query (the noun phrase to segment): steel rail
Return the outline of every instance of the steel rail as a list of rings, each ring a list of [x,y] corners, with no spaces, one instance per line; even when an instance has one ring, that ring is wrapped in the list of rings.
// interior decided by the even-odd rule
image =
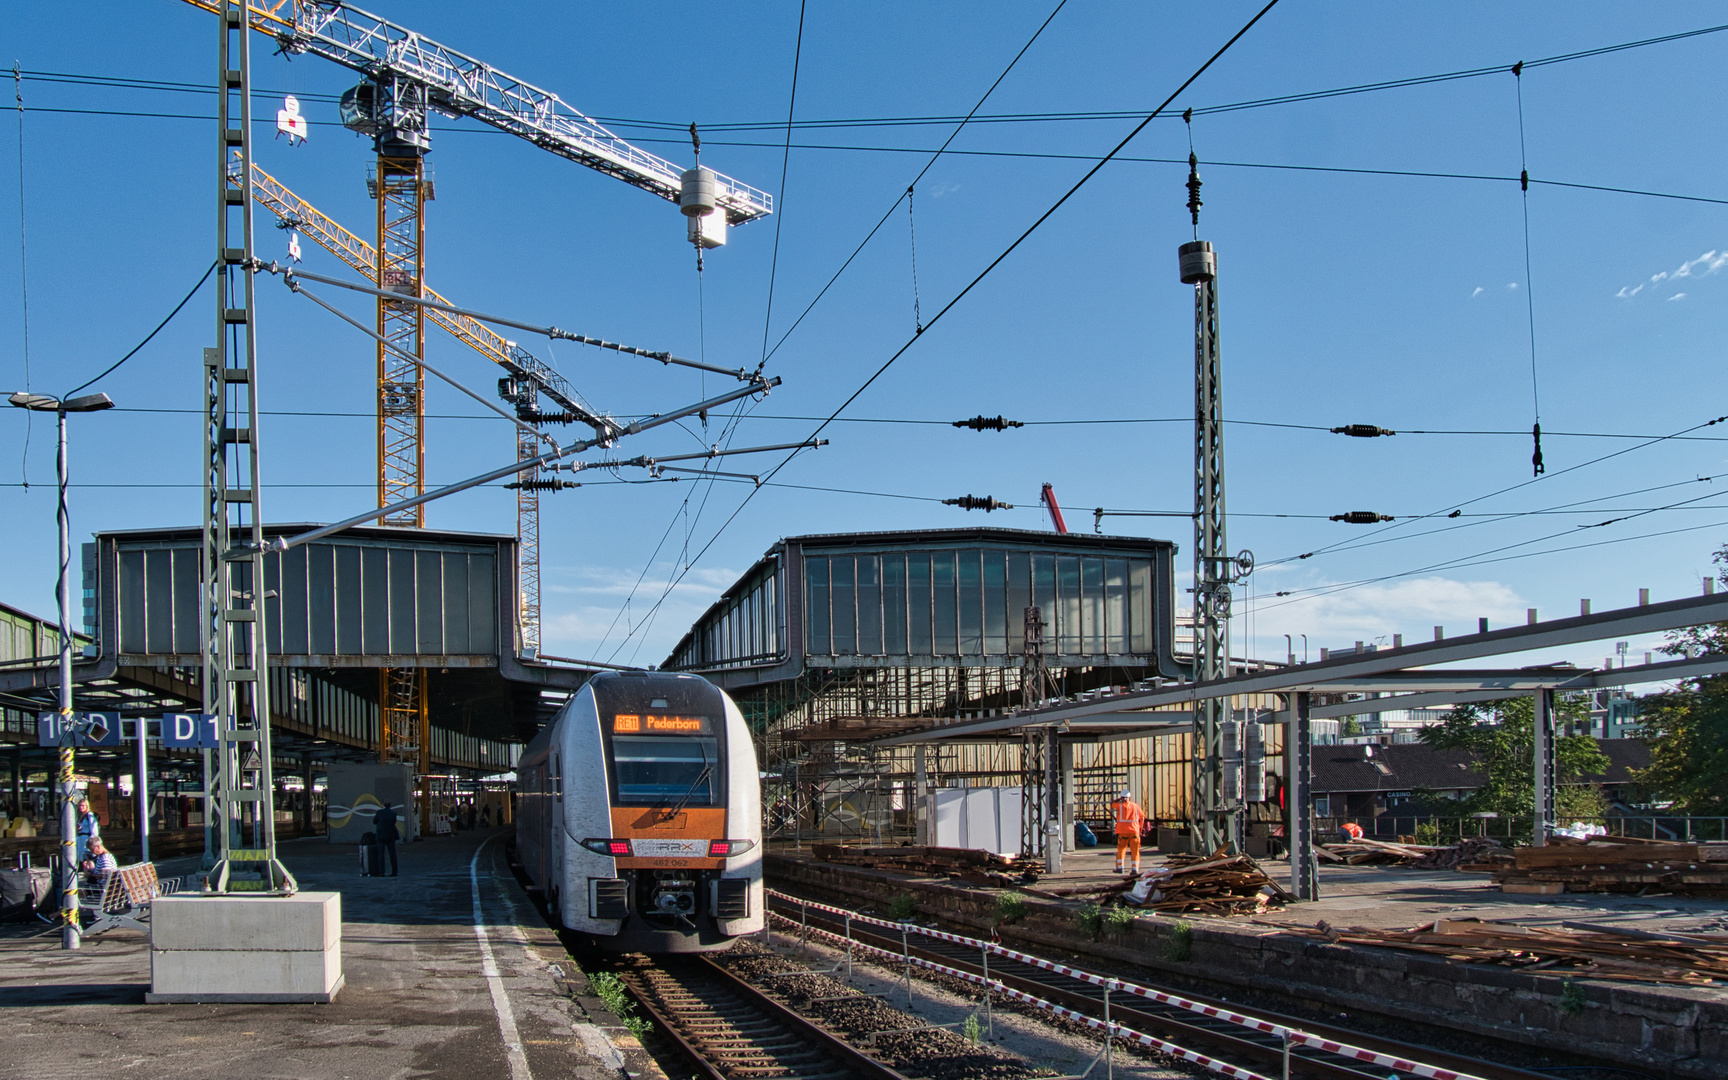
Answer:
[[[649,988],[641,972],[621,971],[617,974],[657,1027],[675,1041],[710,1080],[738,1080],[738,1075],[760,1075],[762,1066],[750,1066],[730,1071],[717,1059],[719,1047],[703,1045],[724,1041],[727,1055],[735,1057],[749,1050],[738,1046],[739,1041],[760,1045],[778,1036],[792,1035],[801,1051],[813,1047],[819,1055],[830,1059],[829,1067],[803,1071],[790,1064],[783,1067],[789,1078],[807,1072],[815,1076],[833,1077],[832,1062],[837,1062],[862,1080],[909,1080],[906,1076],[779,1002],[706,957],[694,956],[657,957],[651,969],[673,980],[678,987],[707,1008],[715,1003],[690,987],[690,982],[705,982],[737,996],[776,1031],[740,1031],[740,1025],[727,1019],[719,1037],[698,1032],[658,993]],[[761,1051],[773,1058],[774,1047]]]
[[[1419,1063],[1448,1072],[1490,1080],[1554,1080],[1548,1075],[1256,1008],[1253,1016],[1270,1027],[1298,1029],[1319,1041],[1289,1045],[1289,1074],[1348,1080],[1384,1080],[1384,1066],[1325,1049],[1328,1042],[1341,1048],[1356,1047],[1394,1058],[1407,1066]],[[1111,997],[1111,1021],[1123,1026],[1162,1031],[1188,1043],[1202,1043],[1228,1053],[1246,1055],[1260,1064],[1283,1064],[1286,1040],[1272,1032],[1240,1026],[1225,1018],[1243,1012],[1239,1006],[1186,991],[1179,996],[1212,1011],[1216,1016],[1124,994]],[[955,942],[919,937],[920,945],[906,948],[915,957],[991,981],[1092,1017],[1102,1016],[1102,991],[1085,981],[1014,959],[993,949],[987,973],[976,950]],[[873,932],[855,918],[849,928],[852,939],[899,955],[903,944],[893,936]],[[798,916],[832,931],[845,923],[813,907],[807,912]],[[771,897],[771,905],[783,913],[798,906]]]

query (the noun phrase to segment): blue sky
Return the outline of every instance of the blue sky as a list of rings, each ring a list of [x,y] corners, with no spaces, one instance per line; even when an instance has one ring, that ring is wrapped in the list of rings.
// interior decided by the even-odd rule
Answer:
[[[1193,136],[1205,183],[1201,231],[1220,251],[1230,544],[1260,557],[1237,650],[1282,656],[1286,632],[1317,648],[1388,637],[1572,614],[1585,596],[1599,609],[1695,594],[1728,527],[1724,425],[1648,446],[1599,434],[1666,436],[1725,414],[1718,352],[1728,288],[1723,204],[1534,183],[1529,194],[1530,273],[1525,267],[1516,79],[1505,73],[1195,117]],[[1105,168],[906,353],[824,433],[834,443],[789,464],[739,509],[748,484],[592,482],[542,501],[547,651],[656,663],[708,602],[781,534],[979,524],[1047,528],[1036,495],[1052,482],[1075,530],[1092,528],[1092,507],[1182,511],[1191,504],[1192,291],[1177,281],[1175,247],[1187,238],[1183,123],[1156,119],[1126,150]],[[439,121],[431,157],[438,197],[428,208],[428,283],[461,304],[731,366],[760,362],[776,234],[769,344],[781,337],[954,128],[942,123],[799,127],[779,190],[798,6],[485,5],[369,0],[372,10],[550,90],[645,148],[687,162],[686,137],[657,125],[763,123],[759,130],[708,129],[703,162],[781,198],[779,217],[736,229],[698,277],[673,206],[472,122]],[[60,393],[130,349],[195,282],[213,257],[214,122],[98,112],[212,115],[212,96],[23,79],[30,388]],[[1206,106],[1545,58],[1715,25],[1714,5],[1283,2],[1175,103]],[[1724,163],[1713,103],[1728,32],[1525,70],[1524,148],[1533,179],[1714,199]],[[965,115],[1054,4],[815,4],[806,12],[796,111],[800,122]],[[373,481],[372,346],[328,315],[270,281],[260,282],[267,517],[325,521],[366,509]],[[917,186],[917,299],[926,322],[1133,126],[1122,118],[969,124]],[[198,362],[214,304],[206,290],[126,366],[100,384],[126,411],[73,420],[75,482],[75,531],[195,523],[198,512]],[[1067,4],[981,110],[987,114],[1150,110],[1251,16],[1255,6],[1074,3]],[[734,445],[797,441],[830,412],[912,336],[914,291],[904,203],[766,364],[785,383],[738,425]],[[7,53],[26,71],[206,84],[215,70],[215,19],[179,0],[96,1],[83,19],[29,7],[7,20]],[[258,138],[260,165],[356,232],[370,235],[369,144],[332,123],[350,72],[315,57],[283,59],[255,41],[260,115],[294,91],[317,126],[304,146]],[[54,560],[51,425],[16,414],[0,417],[0,601],[49,614]],[[668,410],[717,390],[716,377],[522,336],[597,405],[621,417]],[[512,460],[510,429],[443,385],[429,391],[428,478],[445,483]],[[0,118],[0,390],[25,385],[16,112]],[[503,533],[514,529],[513,493],[492,488],[432,505],[431,526]],[[631,439],[621,453],[688,453],[723,437],[722,418]],[[432,330],[428,357],[488,394],[497,375],[477,354]],[[1531,480],[1532,366],[1527,296],[1532,296],[1547,477]],[[950,421],[981,413],[1043,423],[999,434],[852,419]],[[1182,518],[1107,518],[1104,531],[1159,536],[1192,545]],[[987,517],[930,501],[972,493],[1017,504]],[[1324,520],[1351,509],[1397,515],[1390,530]],[[1350,422],[1394,428],[1394,438],[1350,439],[1321,430]],[[260,254],[281,258],[286,240],[259,212]],[[1468,174],[1489,179],[1372,175],[1339,169]],[[306,268],[339,273],[335,259],[308,245]],[[369,320],[360,297],[330,297]],[[1566,654],[1588,663],[1612,647]]]

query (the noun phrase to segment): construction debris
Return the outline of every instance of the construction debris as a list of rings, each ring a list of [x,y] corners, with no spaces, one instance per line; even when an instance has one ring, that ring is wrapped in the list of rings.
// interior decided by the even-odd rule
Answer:
[[[1228,856],[1222,848],[1209,856],[1194,854],[1174,854],[1167,857],[1164,865],[1123,881],[1102,885],[1043,890],[1039,893],[1063,899],[1091,900],[1102,904],[1111,901],[1145,910],[1229,916],[1264,913],[1270,906],[1294,900],[1294,896],[1268,876],[1251,857],[1244,855]]]
[[[1423,845],[1392,843],[1358,836],[1347,842],[1315,845],[1316,854],[1322,861],[1339,862],[1354,865],[1370,864],[1379,865],[1412,865],[1419,860],[1441,849]]]
[[[952,877],[974,885],[1009,888],[1032,884],[1044,870],[1042,860],[1002,855],[983,850],[925,846],[883,847],[864,848],[819,843],[812,846],[814,857],[822,861],[894,872]]]
[[[1557,838],[1548,846],[1514,850],[1512,864],[1499,866],[1492,877],[1504,893],[1548,895],[1566,892],[1618,892],[1648,895],[1655,893],[1728,898],[1728,843],[1684,843],[1598,836],[1583,840]]]
[[[1462,872],[1491,872],[1511,863],[1512,853],[1497,840],[1484,837],[1471,837],[1449,847],[1432,848],[1424,856],[1409,864],[1414,869],[1456,869]]]
[[[1651,932],[1596,923],[1566,922],[1562,928],[1532,927],[1473,919],[1448,919],[1401,930],[1358,927],[1338,929],[1321,920],[1314,928],[1290,928],[1294,932],[1341,944],[1374,945],[1430,953],[1463,963],[1491,963],[1531,970],[1563,969],[1568,974],[1613,980],[1704,985],[1728,980],[1728,934]]]

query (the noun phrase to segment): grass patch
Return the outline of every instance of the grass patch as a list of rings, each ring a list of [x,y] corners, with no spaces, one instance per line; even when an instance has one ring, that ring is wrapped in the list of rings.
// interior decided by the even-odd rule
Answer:
[[[995,906],[995,920],[998,925],[1012,924],[1025,917],[1026,911],[1024,898],[1021,893],[1009,891],[997,894]]]
[[[1190,959],[1192,943],[1192,925],[1185,920],[1177,920],[1172,927],[1171,933],[1164,947],[1164,954],[1166,959],[1173,962],[1186,962]]]
[[[1559,1007],[1568,1016],[1578,1016],[1583,1012],[1586,1005],[1586,996],[1582,987],[1573,979],[1568,978],[1562,981],[1561,992],[1559,996]]]
[[[1138,913],[1131,908],[1120,905],[1116,905],[1106,910],[1103,916],[1105,933],[1112,936],[1126,935],[1134,923]]]
[[[898,921],[907,921],[917,914],[917,908],[915,899],[911,894],[903,893],[894,897],[888,907],[888,917]]]
[[[629,1031],[640,1039],[646,1037],[653,1027],[646,1019],[636,1014],[635,1006],[622,982],[614,973],[601,972],[589,975],[589,983],[595,994]]]
[[[1080,905],[1073,915],[1073,920],[1076,928],[1086,935],[1096,939],[1101,931],[1103,915],[1099,904],[1089,901]]]

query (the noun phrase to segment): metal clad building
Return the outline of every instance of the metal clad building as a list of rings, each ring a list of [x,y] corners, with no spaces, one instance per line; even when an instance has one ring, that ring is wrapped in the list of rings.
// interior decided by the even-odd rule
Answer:
[[[498,653],[511,644],[501,639],[499,627],[512,625],[508,600],[513,594],[512,538],[489,535],[357,528],[326,541],[265,557],[267,642],[273,664],[327,668],[381,665],[451,667],[496,666]],[[104,651],[117,653],[121,663],[156,666],[197,666],[200,656],[198,599],[201,538],[194,529],[109,532],[99,536],[85,558],[86,596],[114,597],[109,612],[86,611]],[[295,526],[271,526],[269,534],[298,532]]]
[[[781,540],[706,612],[665,661],[668,669],[700,671],[730,689],[789,679],[810,668],[1018,667],[1025,650],[1024,609],[1038,605],[1046,622],[1044,660],[1049,668],[1120,667],[1176,676],[1171,630],[1174,622],[1173,544],[1167,541],[989,528],[799,536]]]

